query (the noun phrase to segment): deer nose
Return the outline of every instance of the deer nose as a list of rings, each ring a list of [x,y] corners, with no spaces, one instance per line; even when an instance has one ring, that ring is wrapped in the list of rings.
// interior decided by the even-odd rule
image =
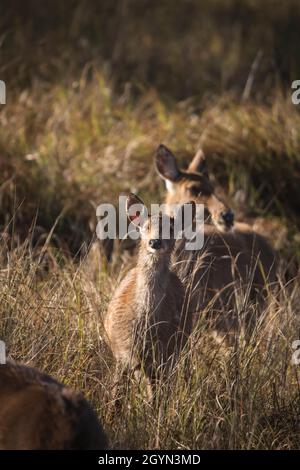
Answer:
[[[229,227],[233,226],[234,220],[234,213],[231,209],[227,209],[227,210],[222,212],[221,215],[221,216],[227,227]]]
[[[160,248],[162,244],[161,240],[159,239],[151,239],[149,242],[149,246],[154,249],[156,250]]]

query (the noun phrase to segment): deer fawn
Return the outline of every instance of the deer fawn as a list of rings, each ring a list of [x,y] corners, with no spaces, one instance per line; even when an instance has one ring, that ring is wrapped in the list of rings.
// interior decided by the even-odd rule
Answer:
[[[127,213],[130,221],[138,226],[141,236],[141,240],[136,267],[130,270],[117,289],[109,305],[108,312],[105,319],[105,328],[113,354],[117,362],[117,379],[120,371],[131,370],[138,373],[143,369],[148,380],[148,385],[153,384],[163,375],[172,369],[179,352],[186,343],[192,324],[184,314],[184,291],[181,281],[169,268],[171,255],[175,243],[174,236],[174,219],[165,215],[153,215],[149,217],[139,226],[140,214],[145,212],[145,207],[142,201],[136,196],[132,194],[127,198]],[[170,223],[170,240],[162,237],[164,223]]]
[[[273,284],[276,279],[276,256],[265,238],[252,230],[247,224],[234,224],[234,216],[232,211],[215,196],[213,186],[205,169],[205,159],[202,151],[199,150],[186,171],[181,171],[178,167],[175,156],[167,147],[160,145],[156,155],[156,167],[160,176],[165,180],[167,189],[166,202],[171,213],[173,204],[179,204],[191,199],[196,203],[205,205],[205,209],[211,218],[204,226],[204,246],[199,252],[188,252],[184,249],[182,240],[176,243],[174,268],[186,286],[190,285],[190,302],[189,309],[195,313],[203,311],[208,305],[213,306],[210,310],[216,330],[226,333],[236,329],[240,323],[240,319],[236,312],[244,309],[246,299],[262,304],[266,298],[267,283]],[[250,316],[246,319],[246,323],[252,323],[254,318]]]
[[[70,390],[52,378],[32,368],[9,361],[0,366],[0,449],[5,450],[96,449],[105,449],[107,444],[105,436],[94,412],[81,393]]]

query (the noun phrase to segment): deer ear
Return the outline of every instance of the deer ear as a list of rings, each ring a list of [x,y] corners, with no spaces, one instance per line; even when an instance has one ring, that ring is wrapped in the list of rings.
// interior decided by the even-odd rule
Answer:
[[[156,152],[156,157],[155,162],[157,171],[162,178],[169,181],[175,181],[179,177],[181,173],[177,165],[176,159],[172,152],[165,146],[161,144],[158,148]]]
[[[130,193],[127,198],[126,203],[126,212],[129,219],[134,225],[141,227],[145,221],[148,215],[147,213],[147,209],[145,205],[141,199],[139,197],[132,193]]]
[[[195,155],[188,168],[188,171],[192,172],[196,172],[203,173],[206,169],[206,158],[204,153],[202,149],[200,148]]]

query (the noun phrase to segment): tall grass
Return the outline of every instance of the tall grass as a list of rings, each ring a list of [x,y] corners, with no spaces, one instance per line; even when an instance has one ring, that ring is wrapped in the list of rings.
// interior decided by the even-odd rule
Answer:
[[[12,219],[20,237],[25,236],[37,214],[37,225],[48,232],[59,217],[56,230],[62,244],[75,254],[84,242],[88,244],[95,227],[95,209],[102,202],[116,202],[121,192],[142,191],[145,198],[157,200],[163,188],[154,171],[153,158],[156,147],[161,141],[170,146],[183,164],[192,156],[198,145],[202,145],[208,156],[208,167],[229,195],[229,203],[233,204],[236,192],[242,189],[246,194],[248,210],[256,215],[277,215],[287,224],[292,241],[299,225],[298,210],[300,205],[298,188],[299,182],[298,168],[300,151],[299,124],[299,112],[288,100],[277,94],[271,105],[241,103],[236,98],[224,95],[221,100],[207,102],[202,111],[197,110],[198,102],[186,102],[168,107],[155,92],[147,94],[134,104],[123,95],[115,95],[100,71],[96,69],[94,79],[88,82],[83,77],[79,82],[57,85],[48,90],[37,83],[35,89],[25,91],[11,100],[9,104],[1,108],[0,149],[0,195],[1,199],[0,224],[3,229]]]
[[[103,268],[93,269],[93,260],[86,260],[80,266],[65,258],[63,267],[55,263],[51,249],[44,251],[44,261],[34,258],[26,243],[13,252],[5,253],[0,272],[0,335],[7,345],[8,353],[11,357],[44,370],[71,386],[82,390],[94,405],[109,435],[111,446],[115,448],[174,448],[189,449],[196,448],[213,449],[282,449],[299,448],[299,365],[292,364],[293,342],[299,337],[299,283],[297,279],[281,289],[280,296],[273,296],[257,324],[250,341],[246,343],[240,338],[231,348],[216,344],[206,326],[205,313],[182,356],[171,379],[158,387],[156,398],[152,404],[144,398],[143,385],[129,380],[126,393],[119,396],[120,405],[112,417],[111,410],[114,405],[111,398],[114,381],[114,362],[105,341],[103,318],[119,271],[109,274]],[[45,272],[45,264],[50,258],[53,263],[50,272]],[[186,375],[185,361],[189,362],[189,373]]]
[[[112,448],[299,448],[299,366],[292,364],[292,341],[299,339],[299,280],[297,276],[300,253],[299,185],[300,121],[298,108],[291,104],[290,81],[299,78],[300,63],[297,52],[299,5],[293,0],[284,3],[273,0],[262,3],[255,0],[203,1],[168,2],[138,1],[102,1],[92,7],[90,2],[51,2],[51,14],[46,6],[32,0],[25,5],[14,1],[4,5],[0,18],[1,78],[7,84],[7,104],[0,107],[0,334],[13,358],[40,368],[68,384],[83,391],[93,403],[109,435]],[[157,399],[152,406],[144,399],[143,386],[129,380],[127,394],[121,397],[121,407],[112,420],[110,413],[114,363],[105,341],[103,318],[114,287],[133,260],[117,251],[112,265],[107,267],[101,249],[84,258],[95,232],[97,204],[116,201],[121,192],[140,192],[146,202],[160,202],[163,196],[163,187],[154,170],[153,159],[155,149],[162,142],[171,147],[182,165],[186,164],[200,144],[204,148],[215,183],[238,213],[241,209],[236,195],[242,192],[249,215],[278,220],[285,230],[281,258],[284,269],[293,265],[294,280],[283,280],[279,297],[272,297],[248,345],[241,340],[229,349],[215,344],[202,320],[170,381],[160,386]],[[263,54],[247,98],[243,95],[253,62]],[[185,360],[192,364],[188,380],[183,372]],[[278,230],[271,230],[272,242],[280,238]]]
[[[28,0],[25,5],[17,0],[3,0],[0,19],[1,56],[0,73],[2,79],[12,86],[28,87],[34,85],[38,78],[48,83],[59,82],[67,76],[78,76],[83,67],[90,78],[90,65],[95,64],[105,70],[119,92],[129,85],[135,97],[154,87],[168,99],[182,100],[194,96],[200,97],[232,91],[243,94],[253,63],[260,57],[249,96],[267,97],[271,89],[289,86],[292,80],[298,78],[300,64],[298,52],[300,7],[298,0],[264,0],[179,0],[175,3],[170,0],[103,0],[91,2],[87,0],[70,0],[66,3],[55,0],[48,4],[42,4],[36,0]]]

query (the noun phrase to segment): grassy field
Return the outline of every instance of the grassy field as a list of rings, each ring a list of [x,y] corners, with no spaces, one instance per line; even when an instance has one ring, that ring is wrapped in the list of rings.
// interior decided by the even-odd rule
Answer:
[[[154,2],[153,11],[145,0],[140,2],[101,2],[94,13],[86,3],[73,2],[74,6],[67,28],[63,19],[67,11],[58,6],[50,20],[33,0],[27,12],[15,3],[17,14],[11,19],[10,10],[1,18],[3,59],[0,72],[7,85],[7,104],[0,107],[0,336],[6,343],[9,355],[15,359],[40,368],[71,386],[82,390],[94,405],[108,434],[112,448],[292,449],[300,447],[300,423],[299,366],[292,364],[293,342],[299,338],[299,296],[300,216],[300,113],[291,102],[290,79],[296,77],[299,66],[294,48],[298,37],[291,18],[300,15],[296,2],[266,2],[265,11],[261,12],[256,1],[247,0],[238,10],[236,1],[202,2],[201,17],[197,14],[197,1],[178,2],[177,10],[172,8],[173,2]],[[215,184],[241,217],[250,216],[276,221],[278,229],[272,233],[272,242],[278,246],[282,269],[280,295],[271,299],[248,345],[239,340],[230,350],[216,345],[206,330],[204,319],[192,337],[170,382],[160,388],[156,402],[150,407],[137,383],[130,382],[119,412],[112,417],[109,411],[114,362],[106,343],[102,323],[113,289],[134,259],[117,251],[109,267],[100,248],[87,255],[96,227],[96,207],[103,202],[117,203],[119,193],[136,192],[147,202],[162,202],[164,187],[155,172],[153,161],[155,149],[162,142],[171,147],[182,163],[187,162],[200,144],[204,148]],[[253,62],[264,39],[264,58],[248,97],[244,92]],[[184,379],[183,364],[187,359],[192,365],[189,380]],[[110,31],[116,24],[120,26],[110,51]],[[257,33],[252,39],[250,19],[255,20]],[[280,50],[276,30],[284,35]],[[142,37],[140,50],[136,51],[136,37]],[[47,30],[35,26],[47,22]],[[182,61],[182,50],[190,51]],[[236,196],[242,192],[244,203]],[[170,398],[169,387],[175,387]]]

